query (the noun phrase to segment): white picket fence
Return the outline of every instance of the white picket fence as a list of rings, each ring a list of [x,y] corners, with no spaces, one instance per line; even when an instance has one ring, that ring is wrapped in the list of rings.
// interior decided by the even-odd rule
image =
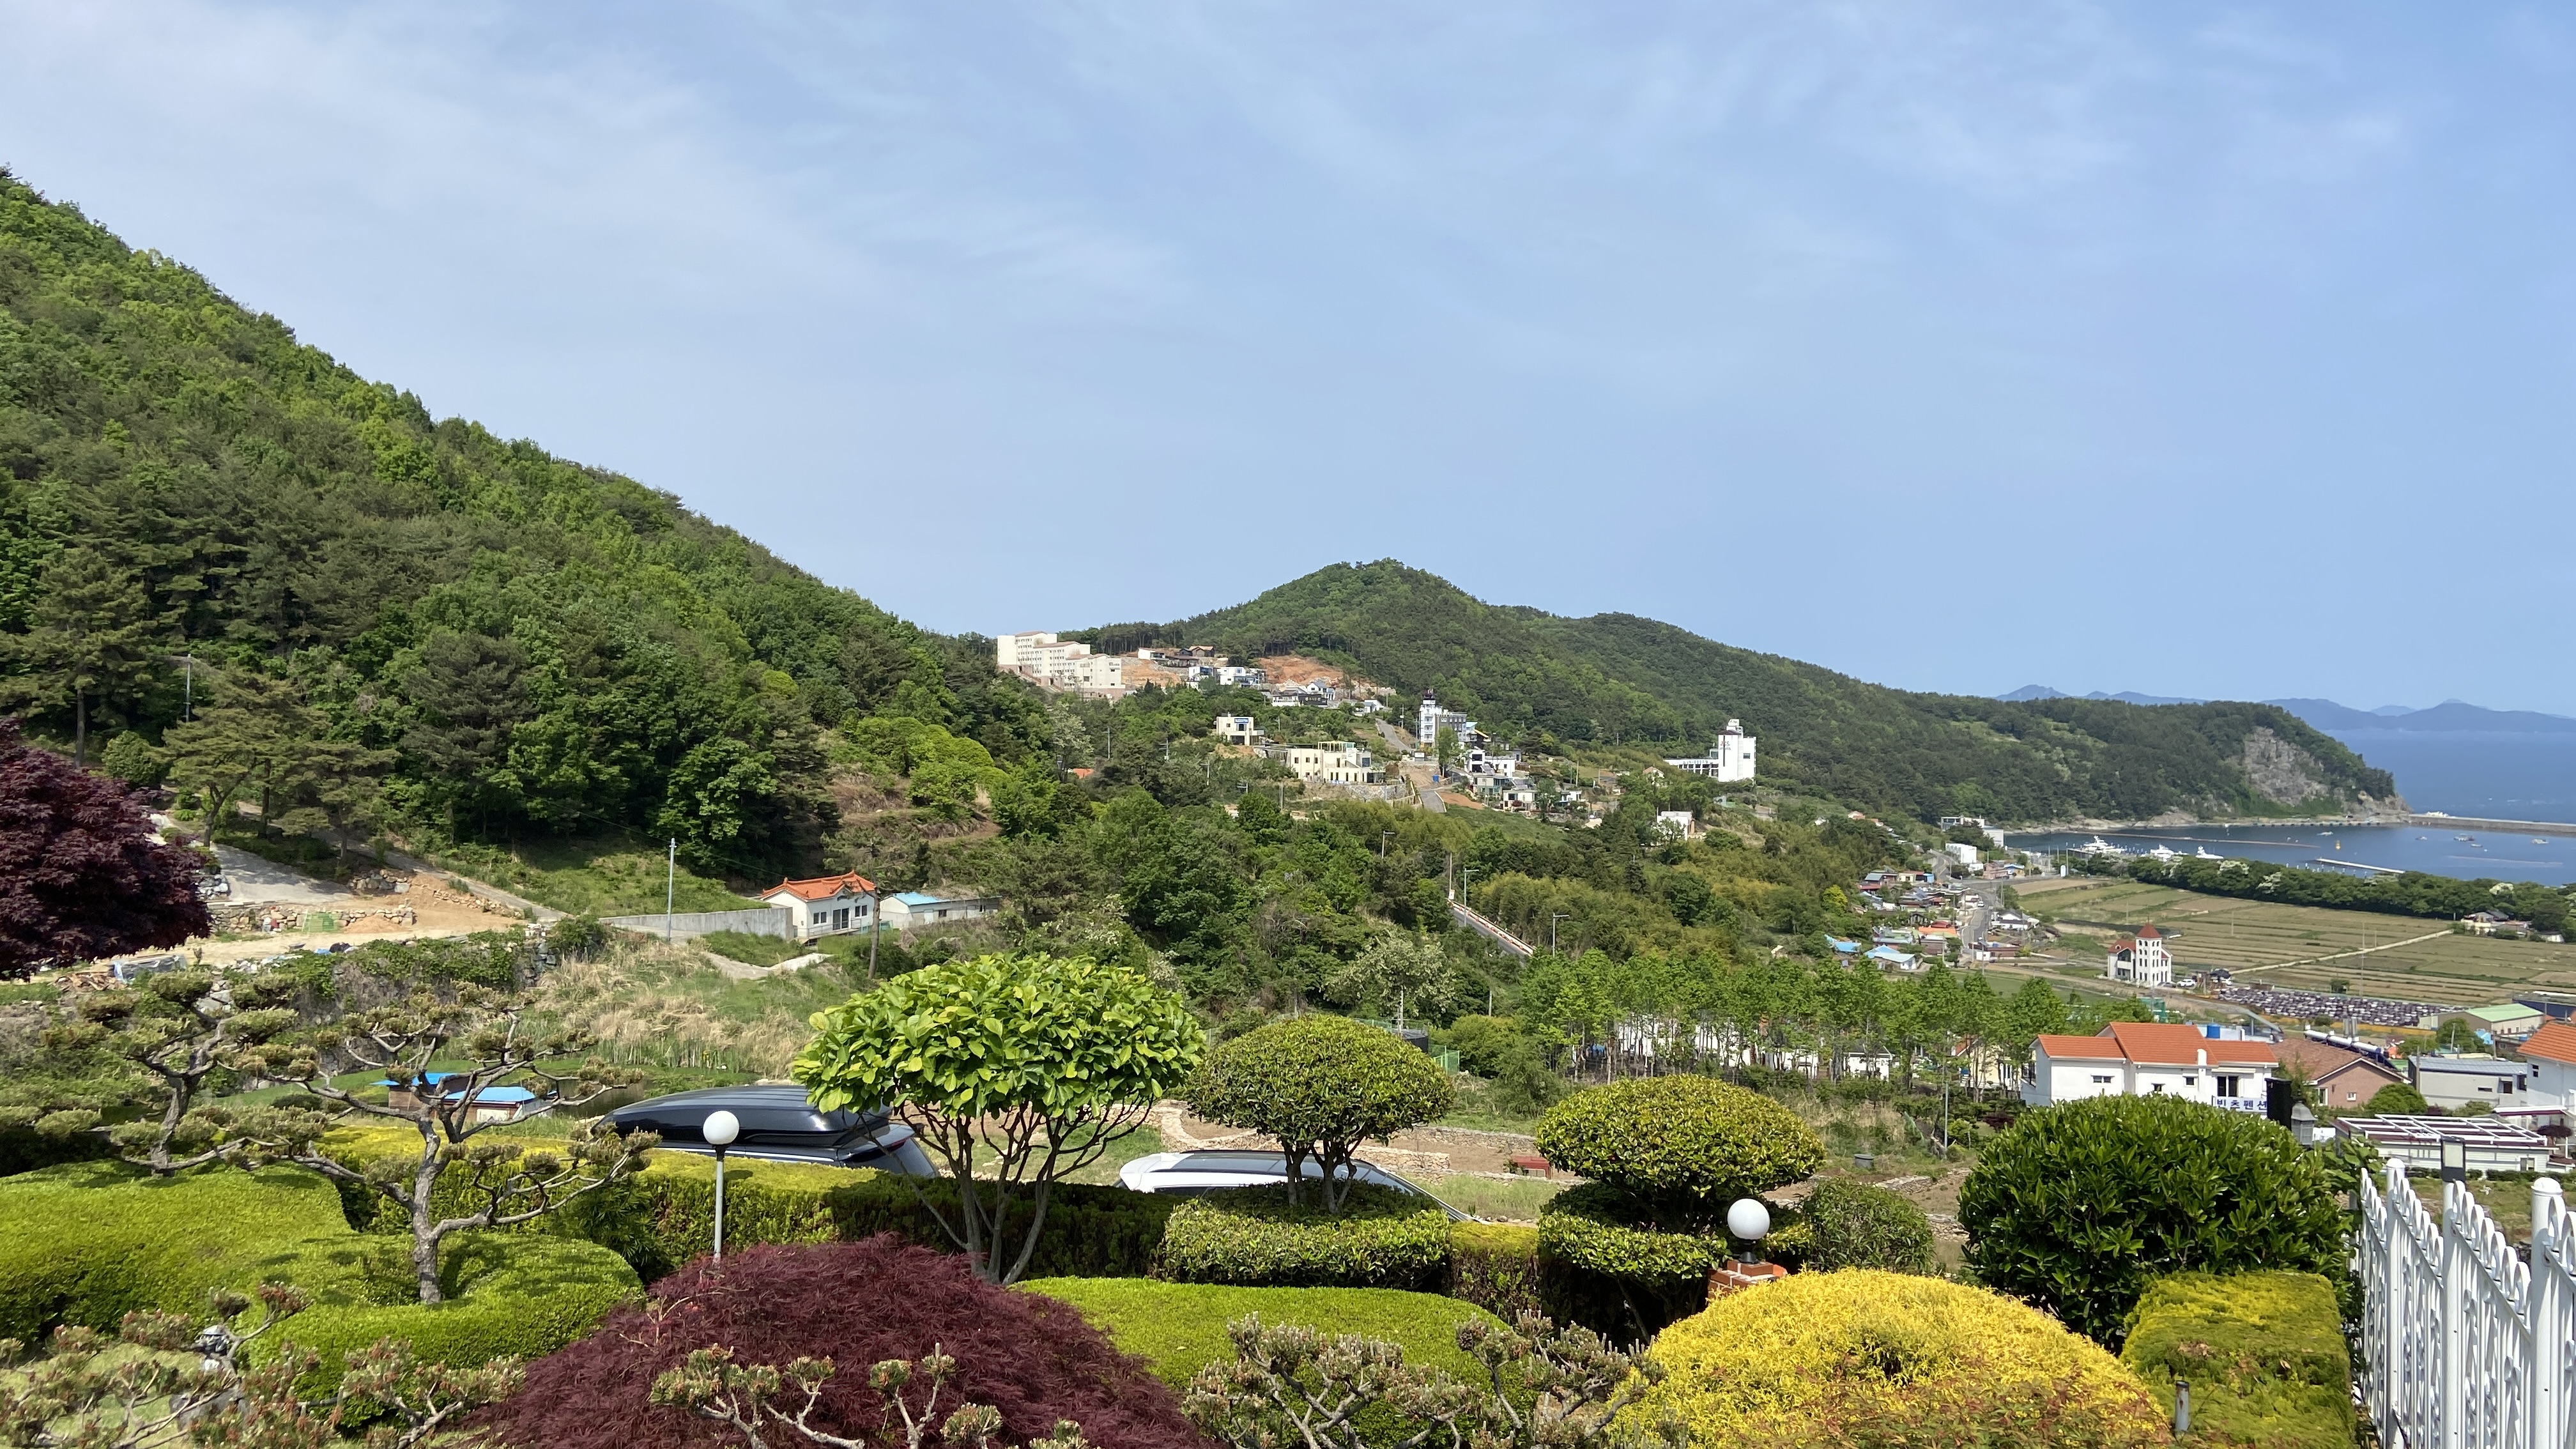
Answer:
[[[2429,1213],[2407,1183],[2403,1163],[2390,1163],[2384,1186],[2364,1176],[2359,1268],[2364,1286],[2364,1397],[2385,1449],[2569,1449],[2576,1424],[2576,1229],[2557,1181],[2542,1176],[2532,1184],[2533,1241],[2527,1265],[2462,1183],[2446,1184],[2439,1219]]]

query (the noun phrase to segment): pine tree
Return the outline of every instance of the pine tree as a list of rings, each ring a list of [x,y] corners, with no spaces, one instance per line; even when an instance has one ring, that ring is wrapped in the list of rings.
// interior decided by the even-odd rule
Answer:
[[[22,704],[70,704],[74,714],[76,764],[86,764],[86,736],[92,701],[111,703],[132,696],[155,668],[160,631],[140,575],[107,559],[97,551],[83,546],[60,553],[43,575],[30,632],[11,643],[10,652],[29,674],[13,683],[10,693]]]

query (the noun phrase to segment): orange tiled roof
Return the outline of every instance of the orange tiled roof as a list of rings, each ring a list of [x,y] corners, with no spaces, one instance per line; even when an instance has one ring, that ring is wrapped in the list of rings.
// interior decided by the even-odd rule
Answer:
[[[2547,1021],[2519,1045],[2521,1056],[2576,1065],[2576,1026],[2560,1020]]]
[[[2206,1039],[2189,1024],[2116,1022],[2107,1027],[2105,1034],[2118,1041],[2122,1054],[2135,1063],[2163,1065],[2194,1065],[2204,1051],[2210,1063],[2243,1062],[2273,1063],[2277,1061],[2277,1051],[2268,1043]]]
[[[785,892],[807,901],[827,899],[847,891],[863,894],[874,894],[875,884],[854,871],[837,876],[802,880],[788,879],[762,893],[763,900]]]
[[[2051,1034],[2041,1034],[2035,1039],[2041,1050],[2054,1059],[2122,1060],[2123,1056],[2116,1042],[2106,1037]]]

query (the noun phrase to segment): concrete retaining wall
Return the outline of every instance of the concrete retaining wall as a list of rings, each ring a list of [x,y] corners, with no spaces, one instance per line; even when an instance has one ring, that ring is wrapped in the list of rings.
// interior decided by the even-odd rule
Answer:
[[[692,939],[719,931],[736,931],[785,939],[791,937],[790,922],[792,913],[786,909],[763,908],[754,910],[617,916],[602,919],[602,925],[659,937],[667,930],[673,939]]]

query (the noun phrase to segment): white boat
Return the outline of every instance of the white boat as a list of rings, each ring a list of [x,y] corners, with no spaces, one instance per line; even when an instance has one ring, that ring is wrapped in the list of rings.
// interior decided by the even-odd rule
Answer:
[[[2083,845],[2075,848],[2075,853],[2092,856],[2125,856],[2128,852],[2121,848],[2105,841],[2097,835]]]
[[[2148,857],[2154,859],[2160,863],[2168,863],[2180,857],[2170,847],[2160,844],[2143,853]]]
[[[2227,858],[2207,851],[2204,845],[2196,849],[2192,858],[2207,861],[2221,861]]]

